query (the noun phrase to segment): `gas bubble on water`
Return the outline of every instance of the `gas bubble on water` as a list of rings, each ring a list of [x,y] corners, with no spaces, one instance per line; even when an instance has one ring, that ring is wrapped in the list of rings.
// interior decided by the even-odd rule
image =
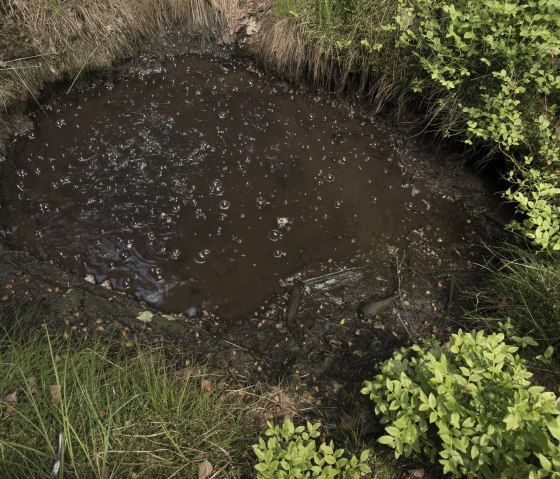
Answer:
[[[194,261],[199,264],[205,264],[210,254],[210,250],[209,249],[205,249],[201,251],[195,256],[195,257]]]
[[[223,199],[225,200],[221,200],[219,206],[221,210],[228,210],[231,204],[230,201]]]
[[[219,179],[215,179],[210,186],[210,194],[216,196],[222,196],[224,192],[224,187],[222,183]]]
[[[258,210],[262,209],[269,204],[263,197],[260,196],[256,198],[256,206]]]
[[[160,281],[162,278],[162,272],[160,268],[156,266],[151,266],[148,271],[150,275],[156,279],[158,281]]]
[[[283,235],[282,234],[279,230],[274,229],[270,231],[268,235],[269,240],[273,241],[277,241],[281,239],[282,239]]]
[[[131,253],[127,250],[124,250],[119,253],[119,258],[123,261],[125,261],[131,257]]]
[[[287,255],[288,254],[280,250],[275,250],[273,253],[273,257],[277,259],[281,258]]]

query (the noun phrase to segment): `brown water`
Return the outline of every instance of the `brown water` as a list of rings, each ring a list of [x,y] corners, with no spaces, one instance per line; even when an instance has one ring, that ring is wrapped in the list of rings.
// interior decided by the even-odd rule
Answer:
[[[216,305],[221,317],[238,317],[250,313],[269,295],[280,290],[280,279],[302,271],[307,275],[347,267],[364,259],[380,271],[387,267],[378,257],[387,245],[403,247],[410,232],[421,228],[431,242],[457,244],[473,233],[474,218],[457,214],[457,206],[429,191],[428,185],[414,183],[401,172],[398,153],[390,145],[385,132],[345,111],[291,90],[285,85],[267,80],[236,61],[212,57],[190,56],[166,65],[162,75],[99,84],[83,92],[63,96],[45,108],[50,119],[40,118],[32,137],[20,139],[2,168],[0,187],[3,204],[0,222],[7,231],[10,243],[83,275],[88,273],[167,311],[185,312],[194,307]]]

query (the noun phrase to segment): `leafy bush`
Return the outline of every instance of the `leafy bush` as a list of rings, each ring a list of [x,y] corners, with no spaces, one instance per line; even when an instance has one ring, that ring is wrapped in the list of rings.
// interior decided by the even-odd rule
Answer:
[[[258,472],[257,479],[297,479],[310,478],[329,479],[333,478],[348,479],[358,478],[363,474],[372,473],[366,462],[370,454],[367,450],[362,453],[359,460],[355,455],[349,459],[344,456],[344,449],[335,449],[333,441],[328,444],[322,442],[317,450],[316,440],[320,435],[319,431],[320,425],[307,422],[307,426],[295,427],[291,421],[287,420],[280,426],[268,422],[268,428],[264,433],[268,437],[267,441],[260,437],[258,444],[253,445],[253,449],[259,461],[255,468]]]
[[[481,142],[501,151],[511,162],[510,180],[514,186],[505,193],[506,198],[516,203],[518,210],[526,215],[523,223],[514,226],[541,247],[560,250],[560,190],[559,185],[560,149],[555,127],[559,123],[557,113],[560,85],[558,70],[558,55],[560,51],[560,4],[557,0],[512,2],[507,0],[458,0],[450,4],[445,0],[401,0],[395,25],[388,28],[399,31],[398,46],[413,49],[428,77],[414,79],[414,85],[419,92],[425,87],[441,89],[441,95],[453,99],[448,103],[463,114],[458,128],[468,143]]]
[[[460,331],[452,336],[448,348],[434,341],[424,347],[416,345],[405,349],[384,363],[374,381],[366,381],[362,393],[369,395],[375,403],[375,412],[383,415],[382,421],[388,434],[378,440],[394,449],[397,457],[415,452],[427,454],[433,462],[438,455],[445,472],[459,476],[493,478],[499,477],[528,478],[560,477],[560,399],[540,386],[532,386],[530,382],[531,373],[527,371],[525,363],[516,353],[519,348],[505,343],[503,333],[466,333]]]

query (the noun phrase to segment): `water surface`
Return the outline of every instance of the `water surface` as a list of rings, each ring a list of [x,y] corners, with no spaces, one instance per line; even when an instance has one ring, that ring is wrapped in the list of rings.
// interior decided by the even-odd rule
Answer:
[[[429,191],[428,185],[414,184],[399,168],[399,154],[390,146],[386,132],[346,111],[291,90],[288,86],[265,79],[234,60],[205,56],[190,56],[166,64],[163,74],[129,80],[100,82],[87,91],[60,97],[45,108],[50,119],[40,118],[32,137],[19,140],[3,169],[0,183],[3,205],[0,222],[9,232],[9,243],[27,249],[42,259],[54,261],[79,274],[93,274],[98,282],[107,282],[167,311],[185,312],[194,307],[215,305],[222,317],[240,317],[253,311],[267,296],[280,291],[280,279],[303,271],[305,275],[348,267],[365,260],[380,271],[387,268],[378,255],[389,245],[403,247],[410,232],[421,230],[434,244],[463,242],[474,226],[468,215],[459,215],[456,206]]]

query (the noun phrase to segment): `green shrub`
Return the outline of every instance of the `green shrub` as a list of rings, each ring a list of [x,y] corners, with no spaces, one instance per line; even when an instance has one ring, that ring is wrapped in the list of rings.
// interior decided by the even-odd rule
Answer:
[[[363,474],[372,473],[366,462],[369,456],[369,451],[362,452],[359,460],[355,455],[349,459],[344,456],[344,449],[335,449],[333,441],[328,444],[322,442],[317,449],[316,439],[320,436],[319,430],[320,424],[312,424],[308,422],[306,427],[302,426],[296,427],[291,421],[287,420],[280,426],[268,422],[268,428],[265,432],[267,440],[260,438],[258,444],[253,445],[253,449],[259,461],[255,467],[258,472],[257,479],[297,479],[310,478],[329,479],[333,478],[346,479],[358,478]]]
[[[387,433],[378,440],[395,449],[395,456],[409,455],[413,452],[424,453],[434,462],[437,456],[445,472],[458,476],[492,478],[531,478],[560,477],[560,399],[540,386],[532,386],[530,382],[531,374],[517,353],[518,347],[504,343],[504,334],[466,333],[460,331],[452,336],[448,348],[434,341],[424,347],[416,345],[401,351],[382,365],[380,373],[373,381],[366,381],[362,393],[369,395],[374,402],[376,414],[382,414]]]
[[[560,166],[560,151],[556,132],[560,79],[558,72],[558,55],[560,51],[560,4],[557,0],[512,2],[507,0],[457,0],[451,4],[446,0],[401,0],[395,25],[388,28],[399,31],[397,46],[413,50],[427,75],[413,80],[415,89],[441,89],[440,97],[452,98],[446,102],[462,113],[461,121],[452,133],[462,133],[467,143],[482,143],[503,153],[510,161],[511,168],[509,178],[514,186],[505,192],[506,198],[516,203],[518,210],[524,214],[526,220],[514,226],[535,243],[544,248],[560,249],[560,194],[558,170]]]

